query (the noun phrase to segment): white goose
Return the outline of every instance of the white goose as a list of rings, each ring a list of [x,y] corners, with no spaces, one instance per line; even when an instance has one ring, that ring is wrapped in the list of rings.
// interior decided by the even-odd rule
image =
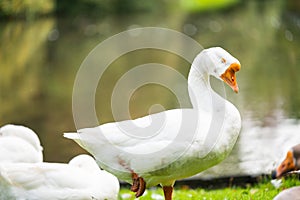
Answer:
[[[289,188],[282,191],[278,194],[275,196],[273,200],[300,200],[300,186],[296,186]]]
[[[4,163],[0,164],[0,199],[32,200],[117,200],[119,189],[119,183],[117,178],[111,174],[105,171],[100,169],[95,161],[91,156],[85,155],[79,155],[71,160],[69,164],[55,163]]]
[[[43,149],[41,145],[38,137],[35,132],[28,128],[20,125],[15,125],[9,124],[0,128],[0,163],[7,163],[26,162],[30,163],[41,162],[43,161],[43,155],[42,151]]]
[[[117,176],[119,178],[132,184],[131,190],[136,193],[136,197],[141,196],[146,188],[160,184],[163,188],[164,194],[166,200],[171,200],[172,196],[173,186],[176,180],[188,177],[196,174],[219,163],[230,153],[236,141],[240,131],[241,125],[240,115],[237,109],[229,102],[214,92],[210,87],[209,76],[212,75],[228,84],[235,92],[238,92],[238,87],[236,81],[235,72],[240,70],[240,62],[223,49],[219,47],[214,47],[202,51],[195,59],[192,64],[188,78],[189,94],[194,108],[169,110],[159,113],[132,120],[104,124],[98,127],[81,129],[76,133],[65,133],[64,136],[75,141],[94,156],[101,167]]]

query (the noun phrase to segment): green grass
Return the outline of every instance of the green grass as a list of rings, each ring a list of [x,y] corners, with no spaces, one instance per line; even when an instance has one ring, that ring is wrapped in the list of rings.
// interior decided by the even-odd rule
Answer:
[[[239,187],[235,187],[220,189],[213,190],[199,189],[188,189],[187,187],[181,188],[175,188],[173,195],[173,200],[186,200],[184,199],[191,200],[271,200],[281,191],[285,189],[293,186],[300,185],[299,177],[290,178],[284,179],[282,184],[277,190],[270,182],[270,180],[264,180],[259,183],[255,185],[251,186],[250,185],[245,188]],[[159,200],[159,199],[163,200],[163,196],[162,189],[158,187],[146,190],[143,196],[138,199],[142,200]],[[122,188],[120,192],[120,200],[131,200],[135,199],[134,194],[128,189]]]

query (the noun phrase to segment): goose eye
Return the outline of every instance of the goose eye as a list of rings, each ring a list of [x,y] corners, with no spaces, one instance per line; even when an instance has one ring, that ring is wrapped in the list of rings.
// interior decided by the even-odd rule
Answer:
[[[225,58],[221,58],[221,62],[223,63],[227,63],[226,62]]]

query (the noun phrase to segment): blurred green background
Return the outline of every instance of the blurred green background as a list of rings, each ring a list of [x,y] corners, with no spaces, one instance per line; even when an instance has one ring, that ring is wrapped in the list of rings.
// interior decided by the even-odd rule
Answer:
[[[38,133],[44,148],[45,161],[54,161],[65,162],[75,155],[84,151],[73,142],[63,138],[61,133],[75,130],[72,114],[72,91],[76,73],[84,59],[97,44],[115,34],[132,28],[150,26],[170,28],[185,33],[200,43],[203,47],[222,46],[240,60],[242,69],[237,76],[241,92],[237,96],[228,89],[227,96],[239,109],[244,121],[250,121],[259,126],[272,126],[287,118],[297,122],[300,118],[300,15],[300,4],[298,0],[215,0],[154,0],[150,1],[132,0],[16,0],[0,0],[0,126],[10,123],[27,125]],[[127,70],[143,63],[156,62],[171,66],[187,77],[190,64],[173,54],[151,50],[139,50],[119,58],[106,70],[106,76],[101,80],[107,86],[98,90],[96,95],[97,111],[100,123],[113,121],[110,104],[110,97],[115,83]],[[136,91],[130,101],[131,118],[146,115],[152,104],[161,104],[167,109],[180,107],[176,98],[167,88],[156,85],[148,85]],[[187,93],[186,88],[182,93]]]

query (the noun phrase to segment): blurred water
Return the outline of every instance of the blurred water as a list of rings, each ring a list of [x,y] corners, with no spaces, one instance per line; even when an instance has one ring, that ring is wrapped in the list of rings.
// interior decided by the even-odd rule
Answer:
[[[64,19],[46,18],[30,22],[16,21],[0,22],[0,126],[8,123],[23,124],[32,128],[38,133],[44,148],[45,161],[59,161],[66,162],[76,154],[83,152],[81,148],[73,142],[63,138],[61,133],[75,130],[72,114],[72,93],[74,80],[81,63],[87,55],[97,44],[113,35],[131,28],[149,26],[156,26],[169,28],[186,33],[199,42],[203,47],[220,46],[228,50],[239,59],[242,65],[242,69],[237,75],[240,89],[240,93],[236,95],[227,88],[227,96],[236,106],[240,111],[247,128],[256,127],[275,127],[289,119],[294,119],[292,123],[297,124],[300,117],[300,81],[298,76],[300,72],[300,18],[292,14],[278,1],[262,3],[258,1],[251,1],[221,12],[216,12],[201,14],[190,14],[172,10],[153,13],[148,12],[122,16],[107,16],[95,19],[77,17]],[[110,105],[110,98],[114,85],[121,76],[130,69],[138,65],[153,62],[164,64],[172,67],[187,77],[190,64],[178,56],[165,52],[149,49],[129,53],[121,57],[111,64],[100,81],[105,87],[98,88],[96,96],[96,108],[100,123],[113,121]],[[173,93],[164,87],[157,85],[147,85],[135,91],[130,102],[131,118],[147,115],[152,104],[161,104],[165,109],[178,108],[179,104]],[[165,78],[176,82],[173,77],[163,74]],[[187,88],[182,88],[182,95],[188,95]],[[237,146],[234,160],[239,156]],[[219,83],[215,83],[217,91]]]

